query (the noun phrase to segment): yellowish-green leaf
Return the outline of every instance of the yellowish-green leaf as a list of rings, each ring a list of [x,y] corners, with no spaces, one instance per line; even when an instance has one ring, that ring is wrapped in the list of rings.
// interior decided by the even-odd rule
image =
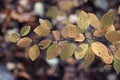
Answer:
[[[94,27],[96,29],[100,29],[101,28],[101,24],[99,20],[96,15],[92,13],[88,13],[90,17],[90,25]]]
[[[58,30],[54,30],[53,32],[52,30],[53,35],[55,39],[55,40],[59,40],[60,38],[60,32]]]
[[[105,36],[108,41],[112,42],[116,42],[120,41],[120,33],[116,31],[110,31],[108,32],[107,32]]]
[[[84,12],[82,9],[79,13],[77,20],[77,24],[78,26],[83,32],[86,31],[87,28],[89,27],[90,23],[89,15],[85,12]]]
[[[20,47],[27,47],[31,45],[32,41],[32,39],[28,37],[25,37],[21,39],[17,42],[17,45]]]
[[[72,57],[72,55],[74,51],[74,47],[72,43],[65,43],[60,49],[60,58],[63,59],[69,58],[71,55]]]
[[[51,44],[52,40],[50,39],[47,39],[43,40],[39,43],[40,49],[45,49]]]
[[[80,44],[77,48],[75,52],[75,58],[78,59],[82,59],[85,55],[88,49],[88,44],[82,43],[84,44]]]
[[[15,32],[17,33],[12,33],[7,36],[8,41],[11,42],[17,42],[20,38],[20,37],[19,33]]]
[[[84,62],[83,67],[85,68],[89,67],[92,62],[94,61],[95,57],[95,55],[92,50],[90,46],[89,49],[88,49],[84,59]]]
[[[31,28],[31,26],[26,26],[22,27],[22,29],[20,30],[20,34],[21,36],[25,36],[30,32]]]
[[[62,30],[61,33],[64,38],[75,38],[78,33],[79,33],[79,31],[76,26],[71,24],[67,24]]]
[[[120,72],[120,60],[115,57],[114,58],[113,67],[115,70],[118,75]]]
[[[96,55],[102,58],[105,58],[109,56],[108,50],[106,46],[100,42],[95,42],[91,44],[92,50]]]
[[[47,49],[47,53],[46,54],[48,59],[52,59],[56,57],[58,55],[59,51],[59,45],[55,43],[53,44]]]
[[[52,7],[46,12],[46,16],[52,18],[56,18],[58,13],[58,11],[57,7],[54,6]]]
[[[30,47],[29,52],[29,57],[32,61],[36,60],[39,56],[40,55],[40,51],[38,45],[32,45],[34,46]]]
[[[109,10],[108,12],[103,15],[100,21],[103,27],[107,27],[111,26],[114,22],[115,18],[115,11],[113,10]]]
[[[43,36],[47,36],[49,34],[50,30],[51,29],[45,26],[37,26],[34,30],[34,31],[38,36],[42,37]]]
[[[52,24],[47,20],[39,19],[39,22],[41,26],[45,26],[51,29],[52,28]]]

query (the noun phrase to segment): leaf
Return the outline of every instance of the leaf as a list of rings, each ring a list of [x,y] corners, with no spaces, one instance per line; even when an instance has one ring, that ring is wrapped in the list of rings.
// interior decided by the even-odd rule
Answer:
[[[113,67],[115,70],[118,75],[120,72],[120,60],[115,57],[114,58]]]
[[[96,29],[100,29],[101,28],[101,24],[99,20],[96,15],[92,13],[88,13],[88,14],[90,17],[90,25],[94,27]]]
[[[75,52],[75,58],[78,59],[82,59],[85,55],[88,49],[88,44],[84,43],[83,43],[81,44],[77,47],[77,48]]]
[[[51,45],[47,50],[47,54],[46,54],[48,59],[53,59],[54,58],[58,55],[59,51],[59,45],[55,43]]]
[[[116,50],[120,49],[120,41],[118,42],[113,43],[113,45],[114,45]]]
[[[111,64],[113,61],[113,57],[114,56],[110,55],[106,57],[104,57],[102,58],[103,62],[105,62],[107,64]]]
[[[60,58],[63,59],[69,58],[71,55],[72,57],[72,55],[74,51],[74,47],[72,43],[65,43],[60,49]]]
[[[58,4],[61,10],[68,11],[74,7],[73,3],[74,4],[75,3],[71,0],[63,0],[58,3]]]
[[[99,42],[95,42],[91,44],[92,50],[96,55],[102,58],[105,58],[109,56],[107,47],[103,44]]]
[[[62,30],[61,33],[64,38],[75,38],[78,33],[79,33],[79,31],[76,26],[71,24],[67,24]]]
[[[84,62],[83,67],[86,68],[89,66],[90,66],[90,64],[94,61],[95,57],[95,56],[91,48],[91,46],[87,51],[87,52],[84,58]]]
[[[81,33],[79,33],[75,36],[74,41],[79,42],[81,42],[85,40],[85,38],[83,34]]]
[[[17,33],[12,33],[7,36],[8,41],[11,42],[17,42],[20,38],[20,37],[19,33],[15,32]]]
[[[106,33],[105,36],[108,41],[112,42],[116,42],[120,41],[120,33],[116,31],[110,31]]]
[[[55,40],[59,40],[60,38],[60,32],[58,30],[54,30],[53,32],[52,30],[53,35],[55,39]]]
[[[87,28],[89,27],[90,23],[89,15],[85,12],[84,12],[82,9],[79,13],[77,20],[77,24],[78,26],[83,32],[86,31]]]
[[[43,26],[47,27],[51,29],[52,28],[52,24],[47,20],[39,19],[39,22],[41,26]]]
[[[57,7],[54,6],[52,7],[46,12],[46,16],[52,18],[56,18],[58,13],[58,11]]]
[[[114,56],[118,59],[120,59],[120,49],[116,50],[116,52],[114,54]]]
[[[26,26],[22,27],[22,29],[20,30],[20,34],[22,37],[27,35],[30,31],[31,30],[31,26]]]
[[[34,46],[30,47],[29,52],[29,57],[32,61],[36,60],[39,56],[40,55],[40,51],[38,45],[34,44],[36,45],[32,45]]]
[[[113,10],[109,10],[108,12],[103,15],[100,21],[103,27],[107,27],[112,25],[114,23],[115,19],[115,11]]]
[[[17,43],[18,46],[21,47],[27,47],[31,45],[32,41],[29,37],[23,37],[25,38],[21,38]]]
[[[49,34],[50,30],[51,29],[45,26],[37,26],[34,30],[34,31],[37,35],[41,37],[46,36]]]
[[[96,37],[100,37],[104,36],[107,32],[111,31],[115,31],[115,29],[114,25],[109,26],[111,27],[104,27],[101,29],[97,29],[94,33],[93,35]]]
[[[45,49],[51,44],[52,40],[50,39],[47,39],[43,40],[39,43],[40,49]]]

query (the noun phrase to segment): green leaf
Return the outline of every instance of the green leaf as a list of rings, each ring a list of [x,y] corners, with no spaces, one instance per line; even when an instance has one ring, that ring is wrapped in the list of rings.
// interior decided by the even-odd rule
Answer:
[[[78,26],[83,32],[86,31],[87,27],[88,28],[90,24],[90,19],[88,14],[82,10],[79,12],[79,14],[77,20],[77,24]]]
[[[22,29],[20,30],[20,34],[22,37],[27,35],[30,31],[31,30],[31,26],[26,26],[22,27]]]
[[[74,51],[74,47],[72,43],[65,43],[65,45],[64,43],[60,49],[60,58],[63,59],[69,58],[71,55],[72,57],[72,55]]]
[[[45,49],[51,44],[52,40],[50,39],[47,39],[43,40],[39,43],[40,49]]]
[[[17,43],[18,46],[21,47],[27,47],[31,45],[32,41],[33,40],[28,37],[23,37],[25,38],[21,38]]]
[[[40,51],[38,45],[34,44],[36,45],[32,45],[34,46],[30,47],[29,52],[29,57],[32,61],[36,60],[39,56],[40,55]]]
[[[90,64],[94,61],[95,57],[95,56],[91,48],[92,47],[90,47],[87,52],[85,56],[84,61],[83,67],[86,68],[89,66],[90,66]]]
[[[11,42],[17,42],[20,38],[20,37],[19,33],[15,32],[16,33],[12,33],[7,36],[8,41]]]
[[[115,70],[118,75],[120,72],[120,60],[115,57],[114,58],[113,67]]]
[[[78,59],[82,59],[85,55],[88,49],[88,44],[82,43],[84,44],[80,44],[77,48],[75,52],[75,58]]]
[[[48,59],[52,59],[56,57],[58,55],[59,51],[59,45],[55,43],[53,44],[47,49],[47,53],[46,54]]]
[[[115,11],[113,10],[109,10],[108,12],[103,15],[100,21],[103,27],[108,27],[112,25],[114,23],[115,19]]]

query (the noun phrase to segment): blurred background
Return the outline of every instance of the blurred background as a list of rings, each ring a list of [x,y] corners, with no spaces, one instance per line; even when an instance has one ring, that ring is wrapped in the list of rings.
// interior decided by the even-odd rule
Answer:
[[[9,43],[9,42],[5,40],[6,36],[6,34],[8,34],[12,32],[19,32],[22,27],[26,25],[28,25],[32,26],[32,31],[38,24],[39,26],[39,18],[46,19],[47,19],[52,23],[53,27],[53,29],[57,29],[69,22],[75,24],[77,16],[77,12],[82,9],[83,10],[87,12],[91,12],[97,15],[99,19],[105,12],[106,12],[110,9],[114,9],[117,13],[116,18],[114,25],[115,25],[116,29],[120,29],[120,0],[0,0],[0,80],[120,80],[120,75],[116,75],[116,74],[112,66],[103,67],[105,65],[97,56],[95,60],[88,68],[84,69],[81,66],[83,61],[81,60],[75,60],[74,57],[69,58],[65,60],[61,60],[57,58],[51,60],[47,60],[46,57],[41,55],[38,59],[32,62],[28,57],[28,48],[20,48],[14,43]],[[29,36],[33,39],[37,39],[37,35],[36,37],[35,34],[31,32],[28,36]]]

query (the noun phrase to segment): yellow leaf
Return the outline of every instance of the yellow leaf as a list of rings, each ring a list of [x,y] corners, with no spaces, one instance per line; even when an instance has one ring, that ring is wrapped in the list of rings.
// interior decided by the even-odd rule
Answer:
[[[91,44],[92,50],[96,55],[102,58],[105,58],[109,56],[107,47],[103,44],[99,42],[95,42]]]
[[[87,28],[89,27],[90,23],[89,15],[85,12],[84,12],[82,9],[79,13],[77,20],[77,24],[78,26],[83,32],[86,31]]]
[[[113,61],[113,57],[114,56],[110,55],[109,56],[102,58],[103,62],[105,62],[107,64],[111,64]]]
[[[120,49],[118,49],[114,54],[115,57],[119,59],[120,59]]]
[[[47,49],[47,53],[46,54],[48,59],[52,59],[56,57],[58,55],[59,51],[59,45],[55,43],[53,44]]]
[[[116,42],[120,41],[120,33],[116,31],[110,31],[106,33],[105,36],[108,41],[112,42]]]
[[[29,37],[25,37],[21,39],[17,42],[17,45],[20,47],[27,47],[31,45],[32,41]]]
[[[43,36],[47,36],[49,34],[50,30],[51,29],[45,26],[37,26],[34,30],[34,31],[37,35],[42,37]]]
[[[114,45],[116,50],[120,49],[120,41],[118,42],[113,43],[113,45]]]
[[[92,26],[96,29],[100,29],[101,28],[101,24],[99,20],[96,15],[92,13],[88,13],[90,17],[90,22],[91,26]]]
[[[67,24],[62,30],[61,33],[64,38],[75,38],[78,33],[79,33],[79,31],[76,26],[71,24]]]
[[[81,42],[85,40],[85,38],[83,34],[81,33],[79,33],[75,36],[74,41],[79,42]]]
[[[74,48],[73,44],[69,43],[65,43],[60,49],[60,58],[63,59],[70,58],[68,57],[72,56],[73,52],[74,52]]]
[[[113,10],[109,10],[108,12],[103,15],[100,21],[103,27],[106,27],[110,26],[114,23],[115,17],[115,11]]]
[[[20,39],[20,35],[17,33],[12,33],[8,35],[7,38],[9,42],[16,42]]]
[[[39,19],[39,22],[41,26],[43,26],[47,27],[51,29],[52,28],[52,24],[47,20]]]
[[[115,31],[115,29],[114,25],[109,26],[111,27],[104,27],[101,29],[97,29],[94,33],[93,35],[96,37],[100,37],[104,36],[107,32],[111,31]]]
[[[52,30],[53,35],[55,39],[55,40],[59,40],[60,38],[60,32],[58,30],[54,30],[53,32]]]
[[[50,39],[47,39],[43,40],[39,43],[40,49],[45,49],[51,44],[52,40]]]
[[[58,3],[60,9],[67,11],[68,11],[75,6],[72,4],[74,4],[72,0],[63,0]]]
[[[29,52],[29,57],[32,61],[36,60],[39,56],[40,55],[40,51],[38,45],[32,45],[34,46],[30,47]]]
[[[84,62],[83,67],[86,68],[89,66],[90,66],[90,64],[94,61],[95,57],[95,56],[90,46],[89,49],[88,49],[84,59]]]
[[[80,44],[77,48],[75,52],[75,58],[78,59],[82,59],[85,55],[88,49],[88,44],[82,43],[84,44]]]
[[[25,36],[30,32],[31,26],[26,26],[22,27],[22,29],[20,30],[20,34],[21,36]]]

